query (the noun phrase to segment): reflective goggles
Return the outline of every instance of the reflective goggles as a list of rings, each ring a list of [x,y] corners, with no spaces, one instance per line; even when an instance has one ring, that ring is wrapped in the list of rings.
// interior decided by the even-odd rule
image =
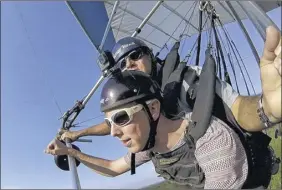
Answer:
[[[124,69],[126,66],[126,59],[129,58],[131,60],[136,61],[142,58],[146,53],[146,51],[144,49],[140,48],[137,49],[132,51],[126,56],[119,61],[118,60],[118,65],[120,69]]]
[[[142,110],[143,109],[143,105],[139,104],[128,108],[124,108],[116,110],[111,113],[110,112],[111,116],[109,118],[105,118],[105,121],[110,128],[113,124],[114,124],[118,126],[125,126],[131,122],[133,118],[133,115],[138,112]]]

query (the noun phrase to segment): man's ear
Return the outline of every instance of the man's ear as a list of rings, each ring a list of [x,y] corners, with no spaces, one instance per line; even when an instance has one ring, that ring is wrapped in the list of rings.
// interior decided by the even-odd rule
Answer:
[[[160,106],[160,101],[156,99],[152,100],[151,100],[150,104],[148,106],[152,116],[154,120],[158,119],[160,115],[160,110],[161,104]]]

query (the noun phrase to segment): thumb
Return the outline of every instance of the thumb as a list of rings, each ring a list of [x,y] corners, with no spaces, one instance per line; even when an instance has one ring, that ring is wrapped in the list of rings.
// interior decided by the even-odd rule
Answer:
[[[280,33],[275,27],[271,26],[268,26],[266,30],[266,39],[265,43],[262,57],[261,61],[263,61],[260,63],[264,65],[260,65],[262,66],[269,63],[273,62],[276,56],[275,54],[275,50],[278,45],[280,38]]]

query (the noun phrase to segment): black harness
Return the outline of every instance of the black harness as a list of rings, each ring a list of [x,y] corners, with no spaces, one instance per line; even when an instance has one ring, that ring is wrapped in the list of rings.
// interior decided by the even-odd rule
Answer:
[[[164,97],[163,106],[164,111],[169,119],[176,119],[183,118],[185,113],[193,111],[192,116],[192,122],[189,123],[188,131],[186,131],[185,138],[187,146],[179,149],[167,155],[151,155],[154,164],[157,172],[167,180],[184,185],[189,185],[195,188],[202,187],[204,182],[204,175],[198,165],[194,156],[195,146],[198,139],[204,135],[208,127],[212,115],[223,121],[232,129],[237,133],[244,147],[248,161],[248,176],[242,188],[256,188],[260,187],[267,188],[270,182],[274,156],[269,146],[271,138],[262,132],[247,132],[237,123],[229,107],[223,101],[218,94],[215,93],[215,81],[216,77],[215,70],[215,62],[208,49],[206,52],[206,59],[199,77],[195,71],[185,64],[179,64],[179,58],[178,51],[179,45],[177,42],[167,56],[163,68],[162,88]],[[160,160],[167,158],[174,160],[173,163],[161,165]],[[174,154],[183,158],[175,159]],[[192,166],[188,170],[187,165]],[[177,106],[174,105],[177,101]]]

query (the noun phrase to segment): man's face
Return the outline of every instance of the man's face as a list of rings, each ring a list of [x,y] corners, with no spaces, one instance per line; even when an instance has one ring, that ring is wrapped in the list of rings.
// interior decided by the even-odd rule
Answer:
[[[125,68],[129,70],[136,70],[144,72],[148,74],[151,74],[151,58],[146,51],[140,48],[130,52],[130,53],[118,62],[119,65],[122,69]]]
[[[130,152],[135,153],[142,151],[146,144],[149,136],[150,129],[150,125],[147,112],[145,112],[144,107],[140,104],[129,104],[119,108],[105,113],[106,118],[106,122],[111,128],[111,135],[118,138],[124,146],[128,148]],[[149,109],[154,120],[155,120],[159,117],[160,109],[160,101],[152,101],[149,103],[147,103]]]
[[[105,113],[106,117],[106,121],[111,129],[111,135],[118,138],[124,146],[128,148],[131,153],[136,153],[141,151],[145,145],[148,138],[149,134],[150,127],[148,119],[142,105],[130,104],[131,105],[124,106],[118,109],[113,110],[109,112]]]

